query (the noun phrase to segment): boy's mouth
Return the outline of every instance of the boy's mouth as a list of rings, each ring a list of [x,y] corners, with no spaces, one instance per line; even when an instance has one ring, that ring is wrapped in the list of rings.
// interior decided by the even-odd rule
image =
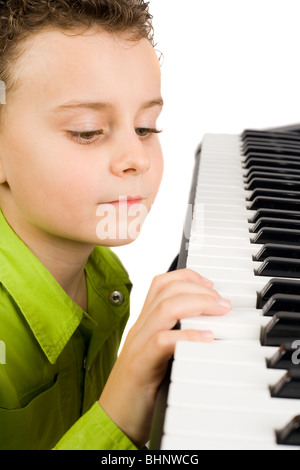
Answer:
[[[128,196],[122,196],[117,200],[106,203],[114,206],[131,206],[135,204],[141,204],[144,199],[142,196],[132,196],[134,197]]]

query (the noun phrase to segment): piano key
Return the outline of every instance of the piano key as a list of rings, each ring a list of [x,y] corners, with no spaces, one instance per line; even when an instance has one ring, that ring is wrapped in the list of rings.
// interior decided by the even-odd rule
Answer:
[[[274,159],[272,155],[269,156],[265,154],[263,159],[258,156],[253,154],[248,156],[247,160],[243,162],[243,169],[247,170],[251,170],[252,168],[256,168],[260,166],[262,168],[272,168],[270,169],[276,168],[285,169],[286,171],[295,170],[300,170],[300,165],[299,158],[291,157],[286,158],[282,159]]]
[[[289,141],[294,140],[292,141],[298,142],[300,141],[300,137],[296,134],[291,132],[270,131],[266,131],[253,129],[246,129],[242,132],[241,137],[242,140],[249,138],[260,138],[275,139],[280,139],[284,141],[288,140]]]
[[[243,258],[247,260],[252,258],[257,252],[257,245],[255,245],[237,248],[232,247],[228,247],[216,246],[206,246],[206,247],[195,244],[191,244],[188,257],[189,260],[194,255],[202,256],[206,255],[212,258],[228,257],[232,259],[239,259]]]
[[[260,342],[257,338],[256,340],[246,342],[242,341],[217,341],[207,344],[208,343],[181,341],[177,342],[174,355],[174,360],[179,360],[205,362],[215,362],[222,363],[227,362],[243,364],[247,363],[263,365],[267,365],[267,361],[273,361],[274,355],[278,353],[279,348],[275,347],[262,347]]]
[[[275,276],[287,278],[300,278],[300,260],[297,260],[289,258],[282,258],[270,257],[263,261],[261,265],[256,269],[256,275],[260,276],[264,276],[273,277]]]
[[[245,189],[248,191],[251,191],[256,189],[265,188],[276,190],[284,190],[295,191],[299,192],[300,188],[300,182],[292,179],[288,180],[279,179],[261,178],[251,178],[251,181],[247,184]]]
[[[264,287],[261,291],[258,296],[257,303],[258,308],[262,308],[269,299],[273,296],[277,294],[281,294],[298,295],[300,292],[300,281],[293,279],[278,279],[274,278],[269,281]]]
[[[288,370],[295,369],[295,368],[299,370],[299,364],[296,363],[294,357],[295,349],[291,347],[292,348],[289,348],[283,345],[281,345],[271,358],[267,358],[266,361],[268,367],[271,368],[275,368]]]
[[[204,215],[205,213],[205,223],[209,224],[210,220],[214,221],[215,220],[221,223],[224,221],[228,221],[232,223],[240,222],[245,224],[250,223],[252,226],[252,221],[248,222],[248,217],[252,220],[257,212],[255,211],[250,211],[245,208],[241,210],[236,212],[231,210],[227,211],[226,208],[222,211],[215,205],[213,209],[208,210],[207,205],[203,205],[201,210]],[[195,211],[201,208],[201,205],[195,207]],[[300,213],[299,216],[300,219]]]
[[[300,150],[298,146],[296,146],[292,145],[294,144],[281,146],[282,145],[271,145],[268,143],[264,143],[266,144],[261,143],[260,145],[254,145],[250,144],[242,145],[242,150],[244,155],[247,155],[252,152],[258,152],[262,154],[269,153],[274,155],[274,157],[284,155],[289,155],[296,156],[296,157],[300,155]]]
[[[300,198],[300,192],[292,189],[287,188],[282,190],[278,189],[261,188],[257,188],[252,191],[252,193],[250,197],[248,197],[248,201],[254,201],[256,198],[261,197],[275,197],[289,200],[298,199]]]
[[[205,315],[189,318],[181,319],[180,326],[182,330],[192,329],[199,330],[209,330],[213,331],[215,339],[220,340],[255,340],[259,338],[263,327],[267,327],[272,320],[268,317],[260,315],[256,309],[234,309],[225,316],[220,317],[212,316],[203,316]]]
[[[208,254],[206,255],[202,255],[191,254],[189,257],[189,265],[192,266],[208,267],[221,268],[232,268],[233,261],[232,257],[228,256],[225,257],[224,255],[219,257],[212,257]],[[261,266],[261,262],[256,262],[252,261],[250,257],[246,257],[242,258],[236,258],[235,263],[235,269],[244,268],[253,269],[257,269]]]
[[[171,407],[166,410],[165,425],[165,432],[177,435],[184,435],[192,437],[213,437],[216,439],[222,438],[231,439],[235,439],[237,443],[243,441],[251,441],[264,443],[268,444],[273,443],[276,438],[276,430],[283,428],[296,417],[291,412],[282,412],[272,413],[264,412],[252,413],[236,411],[218,410],[201,410],[191,407]]]
[[[283,133],[282,137],[273,135],[275,136],[271,137],[267,136],[247,136],[242,140],[243,144],[243,145],[248,143],[256,145],[265,144],[277,145],[286,146],[291,146],[300,147],[299,139],[297,137],[296,139],[288,138],[287,136],[283,137],[284,135]]]
[[[300,246],[294,245],[282,245],[270,244],[268,243],[264,245],[263,244],[261,249],[253,256],[254,261],[263,261],[267,258],[271,257],[288,258],[296,258],[296,259],[300,258]]]
[[[272,149],[269,149],[265,148],[264,150],[260,149],[249,151],[243,160],[246,164],[251,158],[265,159],[269,159],[270,160],[283,162],[284,161],[297,161],[298,158],[299,160],[299,154],[295,153],[292,151],[287,150],[284,152],[277,153],[272,151]]]
[[[282,444],[291,446],[295,445],[299,445],[300,441],[300,416],[296,416],[295,418],[282,429],[277,431],[276,433],[277,441],[278,444]]]
[[[183,435],[175,435],[170,433],[162,437],[162,441],[161,450],[174,450],[183,449],[192,451],[196,449],[200,451],[203,450],[209,451],[224,450],[228,451],[233,450],[253,450],[284,451],[299,450],[299,447],[291,446],[278,445],[276,441],[276,436],[270,436],[269,441],[267,442],[262,442],[258,440],[244,441],[238,441],[235,439],[230,439],[225,436],[218,438],[214,436],[210,438],[206,436],[200,436],[199,438],[192,436],[187,437]]]
[[[256,234],[255,233],[252,239],[252,243],[257,243],[261,245],[268,243],[278,243],[286,245],[300,245],[300,231],[292,229],[286,229],[267,227],[262,229]]]
[[[266,284],[266,280],[260,276],[256,276],[251,268],[230,269],[219,267],[214,270],[214,267],[200,266],[200,267],[189,265],[191,267],[196,271],[200,269],[203,274],[203,276],[209,279],[214,279],[217,281],[230,281],[239,282],[243,281],[253,285],[260,286],[261,288]]]
[[[186,382],[203,384],[208,383],[217,385],[246,388],[253,387],[265,389],[272,386],[276,386],[286,375],[286,372],[279,369],[267,369],[265,365],[241,364],[235,364],[227,363],[225,368],[224,363],[205,362],[175,361],[172,367],[171,382]]]
[[[262,196],[258,196],[247,206],[250,210],[267,209],[275,209],[299,212],[300,208],[300,199],[287,199],[279,197]]]
[[[270,386],[270,390],[272,397],[280,398],[293,399],[300,399],[300,371],[294,369],[287,372],[279,381],[279,382],[274,385]],[[299,402],[297,400],[297,407]]]
[[[175,381],[170,384],[168,399],[168,406],[177,407],[184,407],[209,410],[221,410],[245,412],[279,412],[288,412],[295,416],[300,412],[299,402],[291,398],[284,399],[277,397],[272,397],[268,387],[238,387],[234,385],[227,385],[222,383],[222,393],[214,383],[198,383],[194,382],[191,387],[191,383],[182,381]]]
[[[210,246],[222,247],[227,248],[231,247],[232,248],[236,247],[237,248],[243,248],[247,249],[249,246],[249,240],[244,240],[246,239],[235,237],[237,238],[231,237],[223,237],[219,234],[216,236],[205,236],[205,234],[201,235],[197,234],[198,233],[193,232],[190,238],[190,242],[194,244],[203,246],[203,244]]]
[[[278,312],[284,311],[287,312],[298,312],[300,317],[300,291],[299,295],[277,294],[273,295],[267,302],[263,307],[262,314],[266,316],[272,316]]]
[[[252,211],[252,212],[249,217],[249,222],[254,223],[255,223],[261,218],[267,217],[284,219],[285,218],[291,220],[291,219],[295,220],[299,220],[300,218],[300,212],[295,211],[291,211],[274,209],[260,209],[260,208],[256,211]]]
[[[281,311],[273,315],[269,323],[262,327],[261,332],[261,344],[265,346],[277,346],[286,345],[287,347],[291,347],[292,343],[300,338],[300,328],[299,313],[291,312],[287,312]]]
[[[275,228],[294,229],[299,230],[300,228],[300,220],[274,218],[261,218],[251,227],[249,227],[249,230],[253,233],[258,233],[261,229],[269,227],[270,228]]]
[[[252,169],[246,173],[244,173],[244,181],[246,184],[251,182],[254,178],[275,179],[279,178],[284,181],[287,180],[293,180],[300,181],[300,170],[291,170],[288,172],[280,168],[275,169],[266,167],[266,168],[257,167]]]

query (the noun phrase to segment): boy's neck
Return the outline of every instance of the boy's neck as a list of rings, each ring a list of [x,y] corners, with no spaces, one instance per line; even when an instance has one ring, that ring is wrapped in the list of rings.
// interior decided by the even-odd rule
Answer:
[[[74,302],[75,302],[85,311],[87,311],[87,293],[85,273],[85,267],[88,259],[95,246],[82,244],[75,241],[67,240],[47,234],[37,230],[28,224],[20,222],[14,218],[2,208],[4,216],[11,227],[32,252],[42,263]]]

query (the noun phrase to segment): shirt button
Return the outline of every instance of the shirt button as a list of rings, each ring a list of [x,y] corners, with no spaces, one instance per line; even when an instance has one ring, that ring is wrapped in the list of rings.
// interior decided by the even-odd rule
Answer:
[[[119,291],[114,291],[110,294],[109,298],[110,302],[114,305],[117,306],[121,306],[124,302],[124,295]]]

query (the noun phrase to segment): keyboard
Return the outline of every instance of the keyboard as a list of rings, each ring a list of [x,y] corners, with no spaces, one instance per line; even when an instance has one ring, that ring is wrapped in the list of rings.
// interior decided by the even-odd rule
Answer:
[[[197,153],[186,224],[177,268],[187,267],[212,280],[217,291],[232,302],[232,311],[224,317],[201,316],[182,320],[178,328],[212,330],[216,340],[211,343],[178,342],[168,373],[159,392],[150,445],[150,449],[171,450],[181,449],[215,450],[300,450],[300,200],[300,135],[295,130],[279,130],[271,131],[245,130],[242,135],[206,134]]]

